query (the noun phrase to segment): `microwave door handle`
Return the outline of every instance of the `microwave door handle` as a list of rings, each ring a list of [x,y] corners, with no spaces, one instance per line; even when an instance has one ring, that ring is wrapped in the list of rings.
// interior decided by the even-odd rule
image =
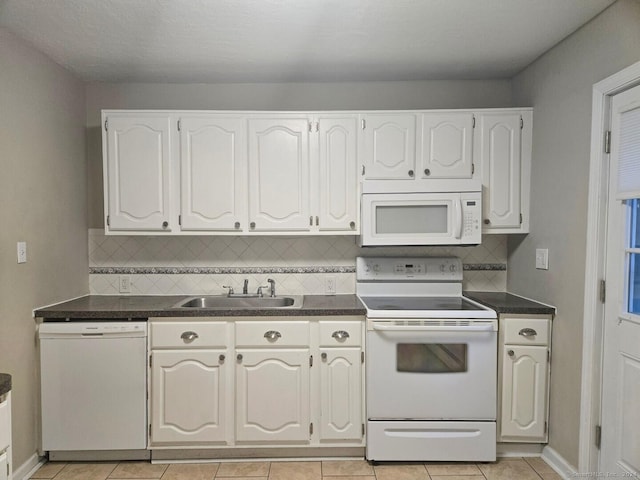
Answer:
[[[454,202],[454,222],[455,228],[454,236],[456,239],[460,239],[462,234],[462,200],[458,197]]]

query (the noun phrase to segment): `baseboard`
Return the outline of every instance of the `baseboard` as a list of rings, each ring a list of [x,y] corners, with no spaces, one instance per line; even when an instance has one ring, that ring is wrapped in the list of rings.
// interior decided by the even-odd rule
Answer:
[[[577,469],[563,458],[557,451],[547,445],[543,450],[541,456],[544,461],[548,464],[565,480],[575,478],[578,474]]]
[[[26,480],[30,478],[46,461],[46,457],[41,457],[35,452],[29,459],[19,467],[13,469],[12,480]]]
[[[534,443],[516,443],[498,442],[496,451],[497,457],[540,457],[544,446],[544,444]]]

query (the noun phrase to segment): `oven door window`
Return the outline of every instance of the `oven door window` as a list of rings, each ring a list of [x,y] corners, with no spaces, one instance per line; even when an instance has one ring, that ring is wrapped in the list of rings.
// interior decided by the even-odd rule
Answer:
[[[414,343],[398,343],[396,351],[396,369],[398,372],[421,373],[445,373],[466,372],[468,368],[467,361],[467,344],[461,343],[434,344]]]

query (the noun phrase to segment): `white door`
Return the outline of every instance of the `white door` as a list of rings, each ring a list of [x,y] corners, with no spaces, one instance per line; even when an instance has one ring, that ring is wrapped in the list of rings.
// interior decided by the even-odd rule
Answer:
[[[310,405],[309,388],[310,359],[308,349],[293,349],[289,350],[271,349],[238,350],[236,358],[236,439],[240,442],[258,442],[271,441],[285,443],[308,443],[310,438]]]
[[[640,86],[612,97],[612,142],[611,149],[606,261],[607,300],[605,306],[602,399],[602,433],[599,471],[640,476],[640,258]]]
[[[475,152],[479,157],[478,161],[482,169],[483,209],[483,221],[485,228],[497,231],[501,229],[519,228],[521,223],[521,124],[521,113],[483,113],[478,115],[478,126],[475,138]]]
[[[249,227],[251,231],[296,231],[311,229],[310,210],[309,121],[305,118],[261,119],[249,119]]]
[[[465,178],[469,179],[473,177],[473,114],[469,112],[444,114],[438,113],[423,114],[422,131],[422,170],[419,175],[424,179],[457,178]]]
[[[356,177],[357,159],[357,118],[354,116],[342,118],[320,118],[318,122],[319,132],[318,166],[319,170],[319,210],[318,229],[322,231],[355,231],[357,227],[358,203],[358,182]]]
[[[548,375],[548,346],[538,346],[505,345],[502,354],[502,367],[503,365],[501,408],[501,422],[500,435],[510,441],[517,439],[524,441],[544,441],[546,437],[546,406]]]
[[[173,227],[170,217],[170,161],[171,153],[170,130],[170,118],[166,116],[146,116],[142,117],[116,116],[107,117],[105,180],[108,222],[107,230],[128,230],[171,231]]]
[[[181,230],[239,230],[246,228],[245,219],[247,185],[246,166],[246,129],[244,120],[217,116],[183,117],[180,122],[181,202]]]
[[[176,444],[193,443],[199,444],[224,442],[228,440],[227,427],[232,423],[232,419],[228,418],[226,404],[232,393],[225,388],[227,383],[226,350],[163,350],[153,352],[151,415],[151,444],[166,443]]]
[[[371,114],[363,117],[364,131],[362,145],[363,164],[365,168],[364,179],[404,179],[411,180],[415,178],[416,140],[416,116],[412,114]]]
[[[360,441],[362,437],[362,424],[363,420],[362,409],[362,371],[361,348],[332,348],[334,349],[321,349],[320,378],[321,412],[320,440],[347,440]]]

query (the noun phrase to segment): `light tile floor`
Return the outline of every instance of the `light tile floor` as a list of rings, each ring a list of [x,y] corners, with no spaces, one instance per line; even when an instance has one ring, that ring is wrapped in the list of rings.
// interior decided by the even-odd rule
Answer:
[[[55,462],[44,464],[30,479],[63,480],[104,480],[127,479],[150,480],[415,480],[554,480],[562,478],[538,456],[532,458],[504,458],[492,463],[384,463],[374,466],[362,460],[309,461],[291,462],[247,462],[152,464],[148,462],[94,463],[59,463]]]

